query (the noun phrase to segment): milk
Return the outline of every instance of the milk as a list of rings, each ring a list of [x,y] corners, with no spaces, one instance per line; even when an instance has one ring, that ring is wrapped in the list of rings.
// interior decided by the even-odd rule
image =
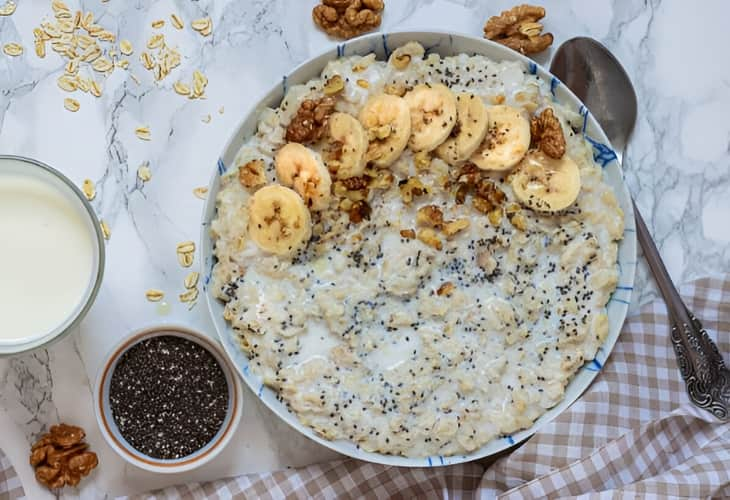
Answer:
[[[39,338],[66,324],[75,316],[89,295],[96,264],[95,257],[96,246],[91,219],[82,204],[69,188],[56,177],[37,166],[16,160],[0,158],[0,344],[16,344]]]

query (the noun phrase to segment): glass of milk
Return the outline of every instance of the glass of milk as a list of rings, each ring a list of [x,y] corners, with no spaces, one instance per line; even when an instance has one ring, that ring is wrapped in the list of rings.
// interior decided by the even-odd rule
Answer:
[[[0,355],[19,353],[45,345],[67,333],[81,321],[94,301],[102,280],[104,264],[104,242],[97,217],[81,191],[68,179],[59,172],[37,161],[21,157],[0,155]]]

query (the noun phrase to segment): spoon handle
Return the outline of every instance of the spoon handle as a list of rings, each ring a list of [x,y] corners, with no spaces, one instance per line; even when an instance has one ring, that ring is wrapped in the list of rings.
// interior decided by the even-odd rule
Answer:
[[[730,372],[726,367],[716,345],[710,338],[700,322],[687,308],[674,285],[636,204],[632,200],[637,228],[637,235],[645,257],[666,304],[671,324],[671,337],[681,374],[686,384],[689,396],[694,404],[709,411],[719,419],[726,421],[730,419]]]

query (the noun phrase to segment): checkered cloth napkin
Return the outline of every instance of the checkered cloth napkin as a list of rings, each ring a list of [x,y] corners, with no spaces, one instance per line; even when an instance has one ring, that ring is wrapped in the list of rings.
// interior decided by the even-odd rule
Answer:
[[[169,498],[363,498],[560,498],[730,498],[730,424],[721,423],[707,412],[697,409],[690,403],[670,345],[668,321],[664,304],[659,300],[644,307],[639,314],[629,319],[607,363],[586,393],[568,409],[512,453],[501,458],[485,470],[482,465],[475,463],[437,468],[395,468],[348,460],[265,474],[252,474],[210,482],[181,485],[133,497],[146,499]],[[688,306],[702,321],[722,352],[730,354],[730,275],[723,279],[709,278],[699,280],[682,288]],[[0,492],[22,492],[12,467],[0,456]]]

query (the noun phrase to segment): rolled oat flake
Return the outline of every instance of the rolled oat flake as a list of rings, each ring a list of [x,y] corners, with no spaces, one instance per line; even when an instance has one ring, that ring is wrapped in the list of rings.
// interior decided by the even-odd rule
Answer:
[[[210,442],[222,426],[228,409],[228,385],[221,366],[209,351],[193,341],[170,335],[146,339],[133,346],[122,355],[113,372],[110,383],[110,406],[114,420],[122,436],[139,452],[156,459],[178,459],[192,454]]]

